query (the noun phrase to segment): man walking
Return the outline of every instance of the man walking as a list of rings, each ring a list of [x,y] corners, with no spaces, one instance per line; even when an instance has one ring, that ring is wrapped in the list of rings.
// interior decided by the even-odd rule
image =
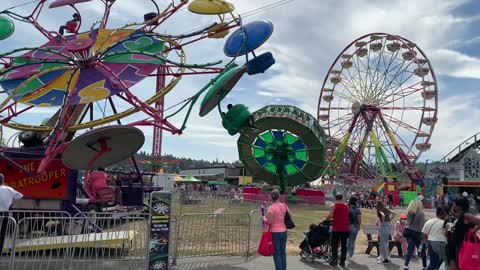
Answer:
[[[349,227],[349,209],[347,205],[343,200],[343,195],[338,193],[335,197],[335,203],[331,206],[329,215],[320,223],[332,219],[333,222],[332,227],[332,260],[330,263],[331,266],[336,266],[338,259],[338,246],[340,241],[341,247],[340,267],[345,267],[345,263],[347,252],[347,242],[349,235],[350,228]]]
[[[400,206],[401,207],[405,207],[404,197],[403,193],[400,192],[399,194]]]
[[[6,236],[8,221],[8,212],[10,208],[13,204],[15,200],[21,199],[23,196],[22,194],[10,187],[4,184],[5,180],[3,174],[0,173],[0,230],[0,251],[3,250],[4,241]]]
[[[389,193],[387,197],[388,199],[389,209],[393,209],[393,197],[392,193]]]

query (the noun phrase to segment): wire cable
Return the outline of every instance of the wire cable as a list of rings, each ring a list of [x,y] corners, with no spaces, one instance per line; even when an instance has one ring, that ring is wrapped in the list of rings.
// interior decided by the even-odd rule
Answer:
[[[34,0],[29,2],[28,2],[14,6],[13,6],[9,8],[5,9],[6,10],[4,11],[9,10],[20,7],[34,3],[38,2],[38,0]]]
[[[279,1],[262,7],[251,11],[246,12],[242,14],[241,14],[243,18],[255,15],[266,11],[267,10],[275,8],[279,6],[281,6],[294,1],[296,0],[282,0],[284,1]]]
[[[242,18],[252,16],[266,11],[286,4],[297,0],[281,0],[270,4],[265,5],[260,7],[246,12],[241,14],[239,14]],[[183,35],[199,30],[208,26],[209,25],[204,25],[206,26],[199,27],[192,30],[187,31],[182,34]]]

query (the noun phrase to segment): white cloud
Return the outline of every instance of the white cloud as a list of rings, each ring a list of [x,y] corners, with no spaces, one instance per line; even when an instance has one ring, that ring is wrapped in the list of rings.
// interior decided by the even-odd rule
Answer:
[[[445,49],[439,49],[432,52],[431,56],[432,62],[436,68],[437,73],[450,76],[464,78],[469,78],[480,79],[480,58],[472,57],[461,53],[456,51]]]
[[[227,100],[231,103],[244,103],[254,110],[271,103],[293,104],[315,115],[320,91],[326,72],[335,58],[347,44],[362,35],[373,32],[386,32],[400,35],[415,42],[425,51],[438,75],[445,75],[461,78],[480,79],[480,59],[462,53],[459,46],[478,42],[478,38],[465,37],[467,26],[478,21],[478,16],[462,17],[456,10],[469,1],[463,0],[394,0],[390,1],[370,0],[327,0],[323,1],[297,0],[285,5],[245,18],[245,22],[262,19],[269,19],[275,24],[275,31],[271,38],[258,52],[273,51],[277,64],[264,74],[242,79]],[[236,138],[228,135],[221,125],[221,120],[216,110],[202,119],[197,115],[201,98],[193,109],[191,118],[182,136],[171,136],[164,131],[164,148],[167,152],[184,156],[233,160],[237,159]],[[439,121],[434,132],[432,150],[426,153],[425,157],[439,157],[453,146],[451,142],[476,131],[476,121],[480,115],[477,103],[472,102],[477,97],[473,95],[441,99],[439,106]],[[152,11],[153,7],[149,1],[124,1],[115,2],[112,14],[111,27],[142,20],[144,13]],[[157,30],[162,33],[178,34],[212,22],[216,17],[191,14],[185,8]],[[185,48],[188,63],[198,63],[221,59],[228,60],[222,53],[224,40],[214,40],[208,39]],[[166,96],[166,108],[191,96],[210,80],[211,76],[186,76],[174,91]],[[12,38],[1,43],[5,50],[25,46],[37,45],[46,41],[31,26],[17,22],[17,32]],[[49,29],[55,30],[71,17],[71,12],[68,7],[54,10],[47,10],[40,20]],[[84,25],[90,27],[103,13],[100,0],[78,5],[85,17]],[[239,12],[243,13],[274,2],[253,0],[231,0]],[[153,80],[147,80],[134,88],[134,93],[145,98],[153,91]],[[147,142],[143,149],[148,149],[151,145],[152,127],[141,127],[147,137]],[[124,120],[126,122],[143,119],[145,114],[137,114]],[[183,120],[183,114],[171,119],[178,127]],[[2,1],[2,6],[7,7],[17,4],[15,0]],[[19,12],[26,15],[30,7],[22,7]],[[158,2],[162,8],[171,1],[163,0]],[[465,132],[450,132],[449,126]],[[243,59],[238,58],[238,63],[243,63]],[[440,91],[447,91],[440,85]]]
[[[430,158],[436,160],[441,158],[456,147],[460,143],[475,133],[480,131],[478,124],[478,119],[480,119],[480,111],[477,109],[472,109],[477,107],[480,100],[480,94],[470,94],[468,95],[458,95],[444,100],[440,102],[439,119],[440,119],[436,126],[431,142],[433,146],[431,150],[425,153],[424,159]]]

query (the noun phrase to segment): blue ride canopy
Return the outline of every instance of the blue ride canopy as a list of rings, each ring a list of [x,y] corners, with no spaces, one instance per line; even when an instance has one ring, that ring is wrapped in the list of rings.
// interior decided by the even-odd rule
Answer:
[[[268,40],[273,32],[274,28],[273,24],[269,21],[255,21],[245,25],[234,32],[227,40],[224,47],[224,52],[227,56],[231,57],[235,57],[244,55],[249,53],[253,51],[259,47]]]

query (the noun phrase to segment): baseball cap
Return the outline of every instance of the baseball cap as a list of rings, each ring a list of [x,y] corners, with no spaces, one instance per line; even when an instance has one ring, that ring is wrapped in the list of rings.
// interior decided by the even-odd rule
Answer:
[[[403,213],[401,214],[400,215],[400,219],[407,219],[407,214]]]

